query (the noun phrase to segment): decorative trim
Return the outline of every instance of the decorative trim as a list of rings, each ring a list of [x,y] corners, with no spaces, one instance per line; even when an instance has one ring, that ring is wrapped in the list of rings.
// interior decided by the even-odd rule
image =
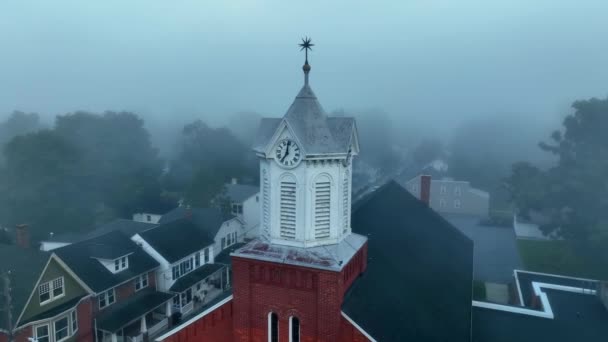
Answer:
[[[367,338],[371,341],[369,342],[378,342],[365,331],[347,315],[342,311],[341,312],[342,316],[350,323],[360,332]]]
[[[191,318],[187,321],[175,328],[156,338],[155,341],[160,342],[169,337],[182,330],[193,323],[204,317],[215,310],[233,299],[233,295],[231,295],[201,313],[198,314]]]

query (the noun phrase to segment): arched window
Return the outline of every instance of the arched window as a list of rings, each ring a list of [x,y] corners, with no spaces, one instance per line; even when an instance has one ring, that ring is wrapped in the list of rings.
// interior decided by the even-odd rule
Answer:
[[[330,212],[331,194],[331,179],[326,175],[321,175],[315,181],[314,186],[315,206],[314,204],[315,214],[314,224],[315,226],[315,238],[330,238],[330,218],[331,210]]]
[[[279,341],[278,320],[278,316],[275,312],[270,312],[268,318],[268,341],[271,342],[277,342]]]
[[[280,186],[280,235],[282,238],[295,239],[296,235],[296,179],[292,176],[286,176],[281,179]]]
[[[300,323],[298,318],[294,316],[290,317],[290,342],[300,342]]]

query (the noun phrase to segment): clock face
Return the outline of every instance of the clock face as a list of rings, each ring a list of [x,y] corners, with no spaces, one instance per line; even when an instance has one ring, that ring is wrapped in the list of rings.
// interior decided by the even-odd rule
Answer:
[[[301,159],[301,153],[300,149],[296,143],[292,140],[288,139],[280,140],[275,152],[275,157],[278,163],[283,166],[288,167],[293,167],[297,166]]]

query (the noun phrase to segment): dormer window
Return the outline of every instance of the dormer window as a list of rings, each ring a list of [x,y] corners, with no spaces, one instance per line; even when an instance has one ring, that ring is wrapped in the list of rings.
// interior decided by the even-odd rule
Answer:
[[[232,206],[232,214],[235,215],[239,215],[243,213],[243,208],[242,204],[237,203],[233,203]]]
[[[128,258],[129,257],[125,256],[114,260],[114,272],[116,273],[128,268]]]
[[[64,289],[64,277],[60,277],[50,281],[40,284],[38,289],[39,295],[40,304],[42,305],[52,301],[61,297],[65,294]]]

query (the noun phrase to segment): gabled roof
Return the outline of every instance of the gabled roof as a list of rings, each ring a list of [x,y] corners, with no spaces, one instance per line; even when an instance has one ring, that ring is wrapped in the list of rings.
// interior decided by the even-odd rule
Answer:
[[[352,219],[353,232],[368,236],[368,264],[366,272],[355,282],[346,294],[342,310],[365,331],[378,341],[440,341],[469,342],[471,335],[471,310],[473,266],[473,244],[470,240],[436,213],[392,180],[355,204]]]
[[[50,254],[39,251],[35,249],[26,249],[12,245],[0,245],[0,274],[11,271],[9,277],[11,283],[12,309],[13,325],[14,325],[27,302],[32,290],[39,278],[43,269],[48,261]],[[0,295],[0,330],[8,330],[8,325],[6,310],[5,295]],[[4,287],[4,283],[0,278],[0,293],[3,293]]]
[[[215,234],[210,233],[216,222],[205,223],[204,227],[200,227],[194,223],[192,219],[186,218],[182,218],[162,224],[155,228],[150,229],[139,234],[142,238],[164,258],[169,262],[173,263],[178,261],[197,251],[199,251],[214,243]],[[216,227],[219,229],[221,223]],[[209,231],[204,228],[209,227]]]
[[[281,122],[285,122],[302,146],[303,151],[308,155],[313,155],[339,153],[347,153],[350,147],[355,126],[353,118],[341,117],[328,118],[326,114],[313,91],[308,84],[304,84],[300,91],[282,119],[262,119],[253,148],[256,152],[264,153],[269,144],[281,126]]]
[[[128,237],[119,231],[114,231],[103,235],[56,249],[54,252],[76,275],[81,280],[91,289],[97,293],[108,289],[135,277],[143,273],[153,270],[160,265]],[[117,258],[128,254],[128,268],[115,274],[102,265],[98,258],[107,259]]]
[[[232,202],[241,203],[257,193],[259,193],[260,190],[258,186],[249,185],[241,184],[226,184],[225,187],[226,191],[226,195]]]
[[[60,234],[54,236],[44,241],[67,242],[71,243],[86,240],[103,235],[116,230],[121,232],[130,237],[140,232],[151,228],[157,226],[156,224],[141,222],[125,219],[117,219],[97,226],[92,230],[84,233],[80,232],[75,232]]]
[[[180,277],[171,287],[168,291],[179,293],[184,291],[193,286],[197,283],[205,279],[226,266],[222,264],[215,263],[211,264],[206,264],[189,273],[184,276]]]
[[[187,219],[194,223],[197,228],[214,239],[219,230],[224,222],[236,218],[234,215],[225,213],[219,208],[194,208],[178,207],[162,216],[158,223],[165,225],[164,224],[183,219]]]

